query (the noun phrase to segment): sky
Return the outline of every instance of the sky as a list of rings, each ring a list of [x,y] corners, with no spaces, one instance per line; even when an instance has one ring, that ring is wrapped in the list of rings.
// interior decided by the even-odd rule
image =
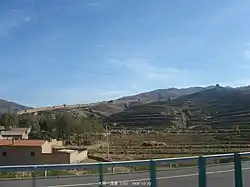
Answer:
[[[114,99],[120,97],[161,88],[203,86],[218,84],[226,86],[237,86],[250,85],[250,0],[212,0],[208,1],[192,0],[188,1],[180,0],[45,0],[0,0],[0,98],[16,102],[25,105],[35,107],[49,105],[86,103]]]

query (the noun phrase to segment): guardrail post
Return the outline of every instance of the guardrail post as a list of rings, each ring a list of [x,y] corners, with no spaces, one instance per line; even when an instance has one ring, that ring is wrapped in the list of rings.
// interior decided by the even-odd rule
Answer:
[[[151,160],[150,163],[150,177],[151,187],[156,187],[157,186],[156,173],[156,164],[154,160]]]
[[[103,167],[102,163],[99,163],[99,187],[103,187]]]
[[[48,172],[47,168],[45,171],[44,169],[44,177],[47,178]]]
[[[32,187],[36,187],[36,176],[35,171],[36,171],[33,167],[32,174]]]
[[[235,181],[235,187],[243,187],[242,178],[242,172],[241,159],[240,154],[236,153],[234,155],[234,165],[235,173],[234,171]]]
[[[115,172],[115,167],[113,165],[112,170],[113,175]]]
[[[198,158],[199,175],[199,187],[206,187],[206,158],[205,158],[201,156]]]

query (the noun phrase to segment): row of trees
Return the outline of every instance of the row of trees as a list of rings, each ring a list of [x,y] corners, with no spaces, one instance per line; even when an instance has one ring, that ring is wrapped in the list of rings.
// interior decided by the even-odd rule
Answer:
[[[77,136],[81,134],[85,134],[96,133],[102,132],[104,129],[101,120],[88,118],[81,116],[75,116],[72,112],[67,112],[55,114],[47,114],[35,116],[30,114],[31,115],[25,115],[19,116],[15,113],[9,112],[0,115],[0,125],[5,127],[7,130],[13,127],[31,127],[32,131],[31,136],[34,138],[44,138],[42,139],[55,138],[65,140],[70,136],[73,135]]]

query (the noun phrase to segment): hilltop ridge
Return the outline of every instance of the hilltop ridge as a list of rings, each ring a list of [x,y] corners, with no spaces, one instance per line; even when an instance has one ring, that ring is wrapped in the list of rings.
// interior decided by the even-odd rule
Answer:
[[[17,111],[17,114],[22,115],[31,113],[37,115],[41,115],[45,114],[50,115],[67,111],[74,113],[77,116],[83,116],[93,118],[101,118],[103,122],[119,128],[132,128],[136,127],[149,128],[161,127],[168,128],[175,128],[179,129],[183,128],[187,129],[204,128],[215,128],[226,127],[231,128],[232,125],[239,125],[242,127],[247,127],[250,123],[250,86],[240,87],[237,88],[217,86],[183,88],[179,89],[175,88],[161,89],[130,96],[122,97],[116,100],[105,101],[97,103],[69,105],[61,105],[48,107],[34,108],[23,107],[25,109]]]
[[[86,104],[65,104],[54,106],[46,106],[37,108],[25,107],[19,107],[17,113],[21,115],[21,114],[30,113],[44,112],[62,110],[69,110],[77,108],[91,108],[91,110],[96,110],[96,112],[100,114],[105,116],[124,111],[127,108],[152,102],[161,101],[165,101],[169,99],[173,99],[181,96],[190,94],[194,93],[214,87],[215,86],[210,86],[206,87],[199,87],[181,88],[179,89],[177,88],[159,89],[148,92],[145,92],[134,95],[122,97],[114,100],[98,102],[94,103]],[[9,103],[9,108],[11,108],[11,103]]]
[[[114,114],[107,118],[107,122],[119,124],[122,126],[128,126],[133,127],[134,125],[139,126],[160,126],[177,128],[196,128],[203,127],[214,128],[227,127],[229,128],[233,125],[239,125],[242,127],[246,127],[250,125],[250,87],[246,87],[234,88],[217,86],[213,88],[187,95],[184,95],[172,100],[153,102],[143,105],[130,108],[120,113]]]
[[[0,99],[0,113],[2,113],[10,111],[15,111],[28,109],[31,108],[20,104],[14,103],[16,102],[11,102],[6,100]]]

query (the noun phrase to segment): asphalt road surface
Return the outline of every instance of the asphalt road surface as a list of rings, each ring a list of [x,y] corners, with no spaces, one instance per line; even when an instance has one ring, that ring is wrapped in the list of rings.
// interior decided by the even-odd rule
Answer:
[[[198,187],[198,177],[197,168],[178,168],[176,169],[171,169],[163,171],[157,171],[157,187]],[[36,179],[36,187],[72,187],[99,186],[99,176],[91,175],[87,176],[58,178]],[[216,166],[211,166],[207,167],[207,187],[234,187],[234,169],[233,165],[218,165]],[[104,178],[107,187],[116,186],[125,186],[129,187],[140,186],[150,186],[149,176],[149,172],[136,172],[138,173],[123,174],[105,175]],[[0,187],[32,187],[32,180],[24,180],[6,180],[0,181]],[[250,186],[250,163],[242,163],[243,175],[243,181],[244,187]]]

